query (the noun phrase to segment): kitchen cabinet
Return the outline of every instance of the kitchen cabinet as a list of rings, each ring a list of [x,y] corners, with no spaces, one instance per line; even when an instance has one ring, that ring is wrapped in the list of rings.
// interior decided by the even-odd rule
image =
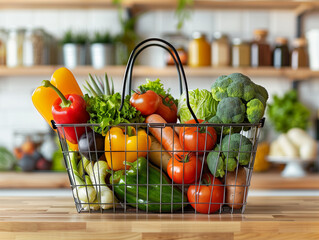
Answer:
[[[77,214],[72,197],[0,197],[0,239],[45,239],[49,237],[55,239],[153,239],[243,239],[317,239],[319,235],[319,204],[318,197],[266,197],[248,197],[248,204],[244,215],[240,214],[213,214],[209,215],[203,214],[128,214],[114,213],[108,214],[93,213],[91,214],[85,213]]]

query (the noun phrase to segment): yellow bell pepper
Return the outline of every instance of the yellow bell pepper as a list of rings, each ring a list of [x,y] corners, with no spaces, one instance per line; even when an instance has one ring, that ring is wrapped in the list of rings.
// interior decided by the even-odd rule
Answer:
[[[42,86],[36,88],[32,95],[32,101],[34,105],[38,111],[51,127],[51,120],[53,120],[52,111],[52,106],[54,102],[58,97],[57,93],[51,88],[46,88]],[[50,82],[61,91],[63,95],[71,94],[75,94],[83,96],[83,94],[74,76],[71,71],[64,67],[63,67],[56,70],[53,74]]]
[[[151,139],[144,130],[138,130],[137,136],[134,128],[132,128],[133,136],[126,135],[123,131],[123,129],[118,127],[112,127],[107,133],[105,137],[105,156],[108,163],[109,167],[115,171],[121,169],[125,169],[124,161],[130,162],[134,162],[139,157],[146,157],[147,153],[151,146]],[[127,170],[129,167],[127,165]]]

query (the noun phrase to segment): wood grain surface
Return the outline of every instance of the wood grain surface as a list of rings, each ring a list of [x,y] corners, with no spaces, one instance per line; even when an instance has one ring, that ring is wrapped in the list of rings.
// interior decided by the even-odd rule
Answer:
[[[249,197],[245,214],[213,214],[209,215],[197,214],[147,214],[123,214],[77,213],[72,198],[58,197],[0,197],[0,239],[30,239],[34,240],[45,239],[154,239],[246,239],[319,239],[319,197]]]
[[[52,189],[63,188],[70,188],[70,184],[67,172],[0,172],[0,189],[9,189],[16,188],[20,189],[24,188],[43,188],[47,189],[48,188]]]
[[[46,188],[54,189],[57,188],[65,188],[70,189],[70,185],[68,176],[66,172],[34,172],[30,173],[16,172],[1,172],[0,177],[0,189],[27,188],[37,189]],[[252,176],[250,190],[278,190],[287,189],[291,190],[295,189],[312,190],[319,190],[319,174],[309,174],[304,177],[300,178],[283,178],[279,172],[272,172],[258,173],[254,172]]]

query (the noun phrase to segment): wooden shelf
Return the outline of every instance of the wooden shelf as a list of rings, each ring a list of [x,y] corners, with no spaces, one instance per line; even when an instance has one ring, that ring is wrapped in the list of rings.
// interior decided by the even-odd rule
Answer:
[[[26,9],[26,8],[30,9],[43,8],[54,9],[59,9],[64,8],[62,9],[70,8],[74,9],[85,8],[114,8],[116,7],[112,4],[112,0],[53,0],[55,1],[49,0],[9,0],[11,1],[5,0],[0,0],[0,9]]]
[[[319,2],[312,0],[299,1],[297,0],[260,0],[256,1],[246,0],[195,0],[192,8],[201,9],[286,9],[290,10],[307,9],[313,9],[319,7]],[[34,8],[113,8],[115,7],[111,0],[54,0],[56,1],[48,0],[0,0],[0,8],[13,8],[17,9]],[[177,0],[160,0],[162,1],[154,0],[122,0],[122,6],[131,8],[133,12],[147,11],[151,10],[168,9],[175,9],[177,5]]]
[[[54,189],[61,188],[70,188],[70,184],[67,172],[28,172],[30,173],[22,172],[1,172],[0,177],[0,188],[7,189],[20,189],[33,188],[31,189],[39,188],[43,189],[44,188]]]
[[[280,172],[271,172],[259,173],[253,172],[251,182],[250,190],[281,190],[285,189],[294,190],[319,190],[319,174],[309,174],[304,177],[300,178],[285,178],[281,176]]]
[[[298,12],[302,9],[306,10],[318,8],[319,6],[319,2],[315,1],[311,1],[281,0],[260,0],[256,1],[246,0],[194,0],[194,4],[191,8],[202,9],[276,9],[295,10]],[[124,3],[133,7],[131,8],[141,11],[145,11],[161,9],[169,9],[176,8],[177,4],[177,0],[163,0],[159,1],[139,0],[128,0]]]
[[[271,67],[255,68],[231,68],[233,67],[217,68],[207,67],[195,68],[185,67],[185,72],[187,77],[216,77],[216,76],[239,72],[252,77],[285,78],[292,80],[305,80],[311,78],[319,77],[319,71],[313,71],[307,68],[303,69],[293,70],[289,68],[277,69]],[[0,77],[30,76],[51,76],[53,72],[61,66],[37,66],[35,67],[20,67],[14,68],[0,67]],[[177,77],[177,72],[175,67],[168,67],[160,68],[145,66],[135,66],[133,70],[133,76],[138,77]],[[82,66],[71,70],[77,76],[86,76],[90,73],[92,74],[103,75],[106,71],[109,76],[118,77],[124,77],[125,66],[110,66],[100,69],[95,69],[90,66]]]

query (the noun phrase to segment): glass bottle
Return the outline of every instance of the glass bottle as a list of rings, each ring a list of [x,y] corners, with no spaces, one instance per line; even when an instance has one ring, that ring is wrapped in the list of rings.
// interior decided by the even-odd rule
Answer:
[[[222,67],[229,66],[230,64],[230,46],[229,41],[227,35],[223,34],[219,32],[216,32],[214,35],[214,39],[212,43],[211,51],[212,59],[212,66],[217,67]]]
[[[180,33],[166,33],[168,34],[164,34],[163,38],[165,39],[173,45],[177,51],[180,58],[182,64],[185,65],[187,64],[188,58],[188,54],[186,48],[187,50],[188,39],[186,36]],[[174,61],[171,55],[167,52],[165,54],[165,61],[166,65],[175,65]]]
[[[288,42],[287,38],[279,37],[275,39],[276,44],[275,47],[273,51],[273,66],[276,68],[286,67],[290,65],[290,55],[288,46]]]
[[[251,55],[250,50],[250,44],[247,42],[243,41],[239,38],[235,38],[233,39],[232,52],[232,66],[235,67],[249,67],[250,65],[250,59]]]
[[[254,31],[254,39],[251,45],[251,67],[267,66],[271,66],[271,52],[270,45],[267,43],[266,38],[268,34],[267,30],[258,29]]]
[[[6,47],[6,63],[8,67],[13,67],[22,66],[23,64],[23,42],[25,30],[23,29],[11,29],[9,32]]]
[[[6,31],[2,29],[0,29],[0,65],[5,65],[6,63],[6,40],[7,36],[6,35]]]
[[[293,43],[294,48],[291,54],[291,67],[294,69],[296,69],[309,66],[307,49],[306,48],[306,39],[304,38],[296,38]]]
[[[193,39],[189,44],[189,57],[188,62],[189,60],[189,66],[193,67],[210,66],[211,64],[211,48],[210,44],[206,39],[206,35],[200,32],[194,32],[193,35]]]
[[[25,33],[25,35],[23,45],[23,65],[25,66],[29,66],[42,65],[43,63],[44,42],[42,31],[39,29],[28,29]]]

